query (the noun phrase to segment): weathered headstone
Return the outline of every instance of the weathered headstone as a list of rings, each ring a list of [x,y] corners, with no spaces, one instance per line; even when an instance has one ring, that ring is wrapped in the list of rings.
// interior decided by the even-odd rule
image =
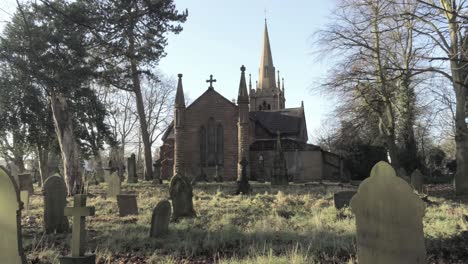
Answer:
[[[193,196],[193,192],[192,187],[189,181],[184,177],[177,174],[172,177],[170,184],[169,190],[170,194],[170,197],[172,201],[173,213],[173,220],[178,220],[179,218],[190,217],[196,217],[195,211],[193,207],[193,202],[192,198]]]
[[[415,190],[419,193],[423,193],[424,177],[421,172],[417,169],[411,174],[411,184]]]
[[[136,172],[136,161],[135,154],[131,154],[131,155],[127,160],[127,182],[130,183],[137,183],[138,181],[138,180]]]
[[[352,198],[356,193],[355,191],[341,191],[343,192],[338,192],[334,194],[334,204],[336,209],[341,209],[345,207],[349,207],[349,204]]]
[[[245,157],[243,157],[240,163],[241,167],[241,178],[237,183],[238,186],[236,191],[236,195],[241,194],[250,194],[251,190],[251,187],[247,178],[247,168],[248,162]]]
[[[34,192],[32,178],[31,174],[27,173],[22,173],[24,174],[18,174],[18,178],[19,186],[20,191],[27,190],[31,196]]]
[[[108,182],[107,191],[107,196],[110,197],[115,197],[120,194],[121,190],[121,182],[120,178],[117,173],[118,172],[113,172],[109,177],[107,181]]]
[[[168,229],[171,216],[171,205],[169,201],[167,200],[161,200],[157,205],[153,211],[152,216],[151,222],[150,237],[160,237],[168,233],[169,229]]]
[[[23,204],[23,210],[26,216],[27,215],[29,214],[29,197],[30,199],[29,191],[25,190],[21,191],[20,192],[20,199]]]
[[[357,252],[359,264],[372,264],[376,263],[383,264],[405,263],[412,264],[426,263],[426,254],[422,221],[425,211],[425,205],[404,180],[396,176],[394,169],[387,163],[382,161],[376,164],[371,171],[371,176],[362,182],[357,193],[351,200],[351,208],[356,217],[357,237]]]
[[[117,202],[119,210],[119,216],[122,217],[129,215],[138,215],[138,211],[136,195],[126,194],[120,194],[118,195],[117,196]]]
[[[276,151],[274,157],[273,172],[272,170],[271,183],[273,185],[288,185],[289,181],[287,173],[287,166],[285,157],[282,149],[281,144],[280,134],[278,132],[276,147]]]
[[[15,181],[4,168],[0,166],[0,257],[1,263],[17,264],[22,263],[26,263],[26,259],[22,248],[21,229],[21,213],[22,205],[18,188]]]
[[[44,197],[44,228],[46,233],[48,234],[56,232],[57,233],[61,233],[68,232],[69,228],[68,218],[64,214],[64,210],[67,204],[67,190],[66,185],[62,177],[56,174],[46,179],[44,183],[43,191]]]
[[[95,264],[96,255],[85,255],[86,242],[85,216],[94,216],[95,212],[95,207],[86,207],[86,195],[80,195],[74,195],[74,207],[65,207],[65,215],[73,217],[72,235],[71,248],[71,256],[60,257],[60,264]]]

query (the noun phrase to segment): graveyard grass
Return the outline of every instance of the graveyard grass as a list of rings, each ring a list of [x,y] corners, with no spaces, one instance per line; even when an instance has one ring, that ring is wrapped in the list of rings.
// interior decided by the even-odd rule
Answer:
[[[105,184],[90,187],[87,206],[96,206],[96,216],[87,218],[89,248],[97,253],[97,263],[221,263],[225,264],[284,263],[356,263],[355,219],[349,208],[338,210],[333,206],[333,192],[339,191],[342,187],[302,186],[272,187],[268,184],[252,183],[254,194],[250,196],[233,196],[235,189],[234,183],[203,183],[194,187],[194,206],[197,213],[197,218],[181,220],[170,224],[168,235],[162,238],[149,238],[150,224],[152,211],[159,201],[168,197],[168,184],[154,185],[148,182],[142,182],[135,184],[122,184],[122,191],[138,193],[137,200],[139,211],[139,216],[119,217],[116,198],[105,199]],[[424,230],[429,262],[441,260],[445,263],[468,263],[468,255],[466,246],[468,242],[468,207],[466,202],[462,203],[443,198],[429,197],[432,205],[428,205],[424,219]],[[38,194],[40,189],[35,185],[36,194],[31,197],[29,216],[22,216],[23,234],[23,242],[28,261],[34,263],[58,263],[58,256],[69,254],[70,234],[57,234],[45,235],[42,228],[43,208],[42,196]],[[72,201],[69,197],[68,206],[72,206]]]

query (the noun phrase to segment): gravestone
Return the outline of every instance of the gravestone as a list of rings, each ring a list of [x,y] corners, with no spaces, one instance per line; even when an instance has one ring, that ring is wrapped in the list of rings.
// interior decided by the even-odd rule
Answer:
[[[152,216],[151,222],[150,237],[160,237],[168,233],[169,221],[170,221],[171,213],[171,205],[169,201],[167,200],[161,200],[157,205],[153,211]]]
[[[85,255],[86,242],[85,216],[94,216],[95,212],[95,207],[86,207],[86,195],[81,195],[74,195],[74,207],[66,207],[64,211],[65,215],[73,217],[72,235],[71,248],[71,256],[60,257],[60,264],[95,264],[96,255]]]
[[[136,195],[126,194],[120,194],[118,195],[117,196],[117,203],[119,210],[119,216],[122,217],[129,215],[138,215],[138,211]]]
[[[276,151],[273,160],[274,164],[273,165],[273,169],[271,179],[271,184],[274,185],[288,185],[289,181],[287,173],[287,166],[286,161],[281,145],[280,133],[278,133],[276,147]]]
[[[1,263],[15,264],[26,263],[26,259],[22,248],[21,229],[21,213],[22,205],[20,198],[19,190],[14,179],[4,168],[0,166],[0,257]]]
[[[21,191],[20,192],[20,199],[23,204],[23,207],[25,215],[28,215],[29,213],[29,197],[30,199],[29,191],[25,190]]]
[[[67,190],[66,185],[62,177],[57,174],[55,174],[45,180],[43,189],[44,199],[44,229],[47,234],[54,233],[63,233],[68,232],[69,228],[68,218],[64,214],[64,210],[67,204]]]
[[[138,180],[136,172],[136,163],[135,154],[131,154],[131,155],[127,160],[127,182],[130,183],[137,183],[138,181]]]
[[[172,177],[170,184],[169,190],[170,194],[170,197],[172,201],[173,213],[173,220],[176,221],[180,218],[189,217],[196,217],[195,211],[193,207],[193,202],[192,198],[193,196],[193,192],[192,187],[189,181],[184,177],[177,174]]]
[[[108,180],[107,195],[109,197],[115,197],[120,194],[121,190],[121,182],[120,178],[117,173],[118,172],[114,172],[109,176]]]
[[[243,157],[240,163],[241,167],[241,178],[237,183],[238,186],[235,194],[237,195],[242,193],[243,194],[250,194],[251,192],[251,187],[248,181],[247,176],[247,168],[248,162],[245,157]]]
[[[357,194],[351,199],[351,208],[356,217],[357,241],[357,256],[360,264],[387,264],[404,263],[413,264],[426,263],[426,254],[422,221],[425,211],[425,206],[423,202],[413,191],[410,185],[396,175],[395,171],[388,163],[381,161],[372,168],[370,177],[363,181],[359,187]]]
[[[417,169],[411,174],[411,184],[415,190],[419,193],[423,193],[424,177],[421,172]]]
[[[23,173],[25,174],[18,174],[18,178],[19,186],[20,191],[27,190],[29,193],[31,196],[34,192],[32,178],[31,174],[27,173]]]
[[[336,209],[341,209],[345,207],[349,207],[349,204],[352,198],[356,193],[355,191],[341,191],[343,192],[338,192],[334,194],[334,204]]]

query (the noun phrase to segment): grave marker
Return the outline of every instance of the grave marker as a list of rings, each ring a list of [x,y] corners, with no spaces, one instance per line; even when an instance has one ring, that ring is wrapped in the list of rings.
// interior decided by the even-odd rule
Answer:
[[[172,177],[170,184],[169,190],[170,194],[170,197],[172,201],[173,213],[173,218],[175,221],[180,218],[187,217],[196,217],[195,211],[193,207],[193,202],[192,198],[193,196],[193,192],[192,187],[189,181],[184,177],[177,174]]]
[[[4,168],[0,166],[0,243],[0,254],[2,263],[17,264],[22,263],[26,263],[26,259],[22,248],[21,227],[21,213],[22,205],[20,198],[19,190],[14,179]]]
[[[55,174],[45,180],[43,189],[44,199],[44,229],[47,234],[54,233],[63,233],[68,232],[69,228],[68,218],[64,214],[64,210],[67,204],[67,190],[66,185],[62,177],[57,174]]]
[[[117,203],[119,210],[119,216],[122,217],[129,215],[138,215],[138,211],[136,195],[126,194],[120,194],[118,195],[117,196]]]
[[[85,217],[88,216],[94,216],[95,212],[95,207],[86,207],[86,195],[79,194],[74,196],[74,207],[66,207],[64,212],[66,216],[70,216],[73,217],[72,235],[71,248],[71,256],[61,257],[59,262],[62,264],[74,264],[78,263],[83,264],[95,264],[96,255],[84,255],[86,246],[86,240]]]
[[[31,174],[27,173],[22,173],[24,174],[18,174],[18,178],[19,186],[20,191],[27,190],[29,193],[31,196],[34,192],[32,178]]]
[[[334,194],[334,204],[336,209],[341,209],[345,207],[349,207],[349,204],[352,198],[356,193],[356,191],[341,191],[343,192],[338,192]]]
[[[415,264],[426,263],[426,254],[422,221],[425,211],[425,205],[405,181],[397,176],[393,168],[387,163],[382,161],[376,164],[371,171],[371,176],[362,182],[357,193],[351,200],[351,208],[356,217],[357,239],[357,256],[360,264],[372,264],[377,263],[381,264],[408,263]]]
[[[150,237],[160,237],[168,233],[169,222],[171,217],[171,205],[169,201],[167,200],[161,200],[157,205],[153,211],[152,216],[151,222]]]
[[[120,194],[121,190],[121,182],[120,178],[117,173],[118,172],[114,172],[109,176],[108,180],[107,195],[109,197],[115,197]]]
[[[131,154],[131,155],[127,160],[127,182],[130,183],[137,183],[138,181],[136,170],[136,161],[135,154]]]
[[[424,177],[421,172],[417,169],[411,174],[411,184],[415,190],[419,193],[422,193],[423,191],[424,181]]]
[[[20,192],[20,199],[23,204],[23,208],[26,216],[27,215],[29,214],[29,192],[25,190],[21,191]]]

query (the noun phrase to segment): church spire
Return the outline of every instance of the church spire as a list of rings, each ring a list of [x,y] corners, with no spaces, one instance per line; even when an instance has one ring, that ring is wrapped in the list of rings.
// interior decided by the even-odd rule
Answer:
[[[183,89],[182,82],[182,74],[178,74],[178,83],[175,100],[175,106],[176,108],[180,107],[181,108],[185,108],[185,102]]]
[[[265,24],[263,40],[263,45],[259,73],[259,89],[267,89],[275,87],[275,68],[273,62],[270,44],[268,32],[267,23],[265,19]]]
[[[241,70],[241,75],[239,87],[238,96],[238,103],[247,102],[248,104],[248,95],[246,82],[245,75],[245,69],[246,69],[244,65],[242,65]]]

